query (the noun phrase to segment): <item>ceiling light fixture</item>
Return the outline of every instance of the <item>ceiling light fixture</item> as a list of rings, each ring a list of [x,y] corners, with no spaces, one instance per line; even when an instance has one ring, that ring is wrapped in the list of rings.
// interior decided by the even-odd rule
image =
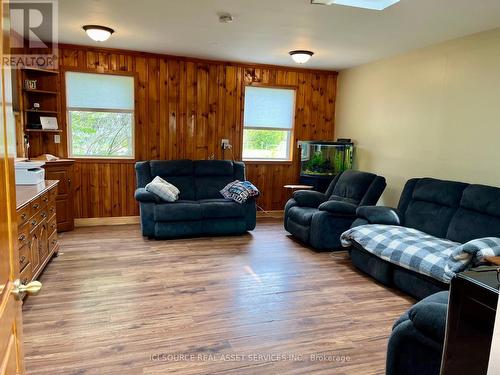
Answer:
[[[98,42],[103,42],[107,40],[114,32],[114,30],[108,27],[96,25],[86,25],[82,27],[82,28],[91,39]]]
[[[295,62],[299,64],[303,64],[307,63],[314,54],[312,51],[302,50],[293,50],[295,51],[290,51],[289,54]]]
[[[311,4],[326,5],[341,5],[354,7],[367,9],[374,10],[383,10],[399,2],[401,0],[311,0]]]

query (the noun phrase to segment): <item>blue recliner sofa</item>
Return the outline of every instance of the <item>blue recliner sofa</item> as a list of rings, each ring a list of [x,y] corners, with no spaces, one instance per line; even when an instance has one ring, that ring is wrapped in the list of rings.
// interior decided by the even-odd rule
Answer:
[[[386,186],[385,178],[371,173],[352,170],[347,170],[337,175],[333,180],[324,194],[316,191],[299,190],[294,193],[292,198],[285,205],[284,228],[296,238],[318,250],[322,251],[333,250],[341,248],[340,239],[341,234],[348,229],[356,218],[356,209],[361,205],[373,205],[377,203]]]
[[[392,333],[389,340],[386,365],[386,375],[439,375],[445,335],[449,292],[443,291],[427,297],[416,304],[398,319],[394,325]]]
[[[394,228],[405,227],[421,231],[428,235],[427,242],[432,237],[440,241],[451,241],[459,245],[475,239],[487,237],[500,237],[500,188],[495,187],[429,178],[416,178],[408,181],[404,188],[397,208],[381,207],[359,207],[357,212],[359,217],[353,225],[354,229],[369,224],[380,224]],[[420,300],[396,321],[388,345],[386,375],[439,375],[446,328],[449,291],[449,284],[440,281],[411,269],[405,268],[374,255],[354,240],[350,251],[352,263],[359,269],[367,273],[383,284],[393,286]],[[415,247],[411,246],[410,253],[415,253]],[[387,255],[387,249],[378,248]],[[382,236],[380,229],[377,235]]]
[[[142,234],[150,238],[161,239],[209,235],[229,235],[242,234],[255,228],[256,224],[256,205],[255,198],[249,198],[243,205],[223,198],[220,192],[228,183],[237,180],[245,180],[245,163],[222,160],[182,160],[168,161],[154,160],[136,163],[137,187],[135,198],[140,204],[140,210]],[[145,190],[145,186],[156,176],[159,176],[177,187],[180,191],[179,200],[172,203],[162,201],[159,197]]]
[[[359,207],[357,213],[359,218],[353,223],[353,227],[368,224],[378,224],[411,228],[418,230],[432,237],[460,244],[476,239],[487,237],[500,237],[500,188],[429,178],[415,178],[408,181],[404,188],[397,208],[381,207]],[[370,252],[354,239],[350,251],[352,263],[359,269],[367,273],[383,284],[396,287],[419,300],[433,294],[449,288],[449,284],[411,269],[405,268],[377,256]],[[383,250],[384,254],[388,256],[388,250]]]

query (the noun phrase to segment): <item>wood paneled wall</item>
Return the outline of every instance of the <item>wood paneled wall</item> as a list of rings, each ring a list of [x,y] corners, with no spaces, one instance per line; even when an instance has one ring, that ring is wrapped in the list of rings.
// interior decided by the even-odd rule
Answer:
[[[60,72],[74,69],[101,72],[130,72],[136,75],[136,107],[135,152],[137,160],[190,158],[195,159],[205,159],[211,157],[241,160],[243,100],[244,86],[249,83],[248,77],[254,76],[261,85],[280,85],[295,86],[297,95],[294,138],[298,140],[333,140],[337,72],[333,72],[219,62],[125,51],[75,46],[61,46],[60,51]],[[133,161],[101,160],[78,160],[75,164],[75,211],[78,218],[138,215],[138,207],[133,197],[135,188],[135,174]],[[266,210],[282,210],[288,196],[282,185],[298,182],[299,164],[299,155],[294,147],[292,163],[275,164],[265,163],[247,163],[247,178],[256,184],[262,193],[258,204]],[[52,153],[63,157],[67,156],[66,123],[61,124],[64,131],[61,143],[44,142],[31,147],[40,147],[40,153]],[[234,153],[223,153],[219,145],[222,138],[230,139]]]

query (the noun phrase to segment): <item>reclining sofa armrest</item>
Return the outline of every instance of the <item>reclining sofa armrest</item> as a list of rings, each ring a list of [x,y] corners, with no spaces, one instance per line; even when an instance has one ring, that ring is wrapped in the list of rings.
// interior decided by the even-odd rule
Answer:
[[[347,202],[337,201],[329,201],[322,203],[319,207],[319,211],[325,211],[337,216],[343,216],[356,217],[356,212],[357,206],[353,204]]]
[[[443,345],[445,335],[448,305],[443,303],[431,302],[426,302],[422,303],[418,303],[411,308],[408,313],[411,320],[416,328],[439,343]]]
[[[315,191],[303,190],[299,190],[293,193],[293,197],[299,206],[304,207],[316,208],[323,202],[327,201],[327,198],[325,194]]]
[[[402,225],[402,219],[401,215],[397,209],[392,208],[388,207],[376,206],[362,206],[358,207],[356,213],[359,218],[367,221],[368,223],[373,224],[398,225]]]
[[[136,200],[142,203],[160,203],[161,199],[156,195],[147,191],[145,188],[140,188],[136,189],[135,194],[134,196]]]

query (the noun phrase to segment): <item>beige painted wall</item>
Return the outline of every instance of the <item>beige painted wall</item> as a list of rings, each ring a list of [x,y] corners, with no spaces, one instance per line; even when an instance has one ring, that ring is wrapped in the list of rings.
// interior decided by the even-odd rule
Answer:
[[[500,186],[500,28],[385,60],[344,71],[339,75],[336,117],[336,137],[351,137],[357,143],[356,164],[359,169],[379,173],[387,178],[388,186],[380,204],[396,205],[403,186],[408,178],[426,176]]]

